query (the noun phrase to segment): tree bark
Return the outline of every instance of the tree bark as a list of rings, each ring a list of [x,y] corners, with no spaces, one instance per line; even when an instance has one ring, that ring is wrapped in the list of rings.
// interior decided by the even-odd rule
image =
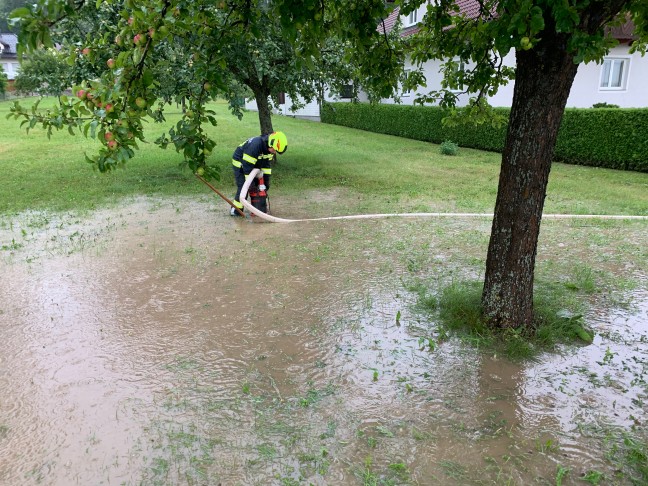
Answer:
[[[567,37],[545,31],[543,40],[532,49],[516,51],[516,73],[513,100],[501,168],[498,191],[487,258],[485,279],[482,296],[482,307],[484,316],[492,327],[507,328],[529,327],[533,325],[533,288],[535,263],[540,226],[553,153],[563,113],[578,66],[574,62],[573,55],[567,52]]]
[[[271,114],[271,110],[269,100],[269,94],[260,84],[255,86],[250,86],[254,93],[257,105],[260,127],[260,131],[262,135],[268,134],[274,132],[273,128]]]

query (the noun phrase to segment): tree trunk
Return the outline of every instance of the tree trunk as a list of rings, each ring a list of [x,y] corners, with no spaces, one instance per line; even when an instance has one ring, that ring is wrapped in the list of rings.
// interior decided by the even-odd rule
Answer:
[[[482,296],[482,308],[486,319],[492,327],[509,328],[533,325],[533,292],[534,270],[540,226],[549,174],[557,136],[566,103],[577,69],[566,47],[566,37],[545,31],[543,40],[531,50],[518,50],[514,94],[501,168],[498,191],[487,258],[485,279]]]
[[[257,105],[260,126],[260,130],[262,135],[268,134],[273,132],[270,103],[269,102],[269,94],[264,90],[262,86],[250,86],[254,93]]]

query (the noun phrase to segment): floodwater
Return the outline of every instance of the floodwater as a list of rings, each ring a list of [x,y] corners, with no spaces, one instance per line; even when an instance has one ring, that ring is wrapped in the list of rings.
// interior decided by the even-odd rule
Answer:
[[[630,282],[622,299],[594,293],[586,322],[598,332],[590,346],[566,347],[524,365],[478,351],[455,338],[439,341],[435,317],[416,310],[416,295],[407,289],[413,280],[480,278],[490,225],[486,220],[419,220],[337,221],[281,224],[258,224],[231,219],[223,208],[207,201],[142,199],[85,216],[26,214],[4,221],[0,231],[0,338],[0,485],[87,485],[418,484],[586,484],[640,484],[641,476],[622,459],[624,433],[645,439],[644,425],[648,419],[648,283],[645,258],[648,245],[645,223],[603,225],[548,222],[542,236],[561,238],[560,245],[541,240],[538,259],[551,275],[567,272],[568,261]],[[623,244],[623,262],[614,256]]]

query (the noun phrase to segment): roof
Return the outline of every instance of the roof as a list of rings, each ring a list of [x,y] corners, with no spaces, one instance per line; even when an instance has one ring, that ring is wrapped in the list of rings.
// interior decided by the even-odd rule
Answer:
[[[16,58],[17,35],[8,33],[0,33],[0,42],[2,45],[2,52],[1,57],[6,58]]]
[[[400,7],[396,6],[390,13],[387,18],[382,21],[378,26],[378,31],[382,33],[391,32],[394,28],[400,15]],[[420,30],[418,24],[416,25],[409,26],[401,29],[400,34],[401,37],[406,37],[415,33]]]
[[[620,41],[631,42],[639,38],[634,33],[635,27],[634,23],[630,20],[622,25],[608,28],[614,38]]]
[[[625,41],[630,42],[638,38],[634,33],[634,24],[629,19],[624,25],[608,28],[614,38],[620,41]],[[478,18],[480,14],[480,4],[478,0],[455,0],[461,14],[470,19]],[[400,15],[400,7],[396,7],[391,11],[389,15],[378,27],[379,32],[390,32],[394,27]],[[403,28],[400,33],[401,37],[406,37],[416,33],[421,29],[418,24]]]
[[[480,3],[476,0],[456,0],[456,4],[458,5],[460,12],[469,18],[477,18],[479,15]],[[397,7],[392,10],[387,18],[378,27],[379,32],[389,32],[393,29],[400,14],[400,7]],[[401,37],[405,37],[414,34],[420,30],[419,24],[403,28],[400,33]]]

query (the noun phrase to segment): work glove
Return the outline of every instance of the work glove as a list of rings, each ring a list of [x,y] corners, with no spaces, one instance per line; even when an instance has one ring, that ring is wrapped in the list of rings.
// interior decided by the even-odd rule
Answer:
[[[259,184],[258,189],[259,187],[259,191],[266,191],[266,186],[263,184]]]

